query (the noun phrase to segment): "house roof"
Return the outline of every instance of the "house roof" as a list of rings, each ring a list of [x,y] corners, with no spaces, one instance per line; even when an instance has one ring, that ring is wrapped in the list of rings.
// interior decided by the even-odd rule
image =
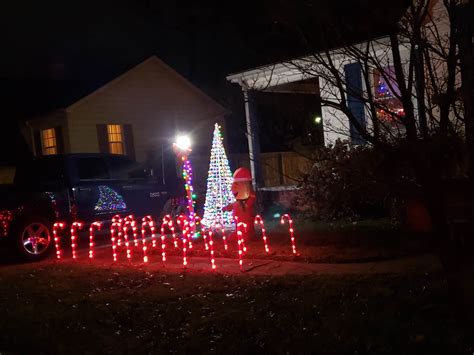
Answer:
[[[125,78],[144,67],[151,66],[157,66],[171,75],[179,82],[187,87],[193,92],[209,104],[215,107],[216,111],[221,113],[222,115],[230,113],[227,110],[206,94],[157,57],[158,56],[153,56],[140,63],[92,92],[64,108],[67,111],[71,111],[85,103],[107,89],[121,82]]]

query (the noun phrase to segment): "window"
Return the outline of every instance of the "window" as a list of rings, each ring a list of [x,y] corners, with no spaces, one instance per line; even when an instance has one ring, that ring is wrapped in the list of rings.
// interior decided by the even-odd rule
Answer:
[[[122,125],[112,124],[111,125],[107,125],[107,134],[109,146],[109,152],[113,154],[125,154],[124,147],[124,142],[123,138]]]
[[[375,101],[380,106],[377,110],[378,118],[388,121],[392,121],[395,117],[394,114],[401,116],[403,116],[404,112],[402,104],[398,98],[400,94],[397,81],[396,80],[395,71],[393,66],[390,66],[383,68],[383,73],[376,69],[374,72],[374,89]]]
[[[135,162],[130,160],[125,157],[117,156],[107,158],[109,163],[110,172],[113,178],[124,179],[135,179],[140,178],[142,179],[148,177],[145,171],[140,165]]]
[[[49,128],[51,129],[45,129],[41,131],[42,150],[42,154],[45,155],[52,155],[57,154],[57,145],[55,129],[53,128]]]
[[[105,161],[101,158],[91,157],[89,158],[79,158],[77,161],[77,166],[79,178],[81,180],[108,179],[109,179],[109,176]]]

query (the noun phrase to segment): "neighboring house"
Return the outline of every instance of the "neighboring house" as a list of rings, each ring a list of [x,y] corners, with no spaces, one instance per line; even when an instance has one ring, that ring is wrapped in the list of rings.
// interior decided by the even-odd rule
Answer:
[[[33,153],[37,156],[64,153],[92,153],[99,152],[125,155],[140,162],[148,162],[157,170],[164,174],[161,170],[165,163],[174,162],[174,156],[171,149],[175,136],[179,133],[189,134],[192,140],[193,152],[197,162],[194,167],[197,183],[204,185],[207,173],[213,128],[216,122],[223,123],[226,110],[155,56],[153,56],[86,96],[67,106],[27,121],[23,131]]]
[[[309,56],[290,61],[274,64],[229,75],[226,80],[241,86],[244,93],[244,100],[248,131],[249,146],[254,183],[258,184],[258,174],[262,167],[258,167],[259,157],[259,137],[255,129],[260,118],[255,112],[256,92],[280,92],[283,87],[288,92],[298,93],[298,87],[312,80],[317,93],[310,90],[309,94],[314,95],[315,102],[319,99],[336,102],[340,101],[338,88],[312,73],[319,72],[310,66],[316,65]],[[375,69],[370,77],[370,88],[362,80],[360,64],[352,62],[350,57],[345,54],[344,49],[335,49],[329,52],[333,64],[342,74],[347,84],[351,86],[354,91],[364,95],[370,90],[376,99],[385,100],[384,104],[390,107],[393,112],[403,112],[402,105],[393,93],[398,88],[395,82],[385,82],[387,77],[394,77],[393,68],[390,63],[391,54],[389,36],[372,41],[373,57],[379,58],[384,72],[384,77]],[[366,143],[365,142],[343,112],[328,106],[322,106],[321,110],[322,116],[313,118],[322,125],[325,147],[332,144],[337,140],[348,140],[354,145]],[[436,23],[441,39],[449,30],[449,20],[441,0],[433,0],[430,4],[431,23]],[[370,127],[370,122],[364,104],[353,97],[346,97],[349,108],[362,126]],[[400,50],[402,61],[408,66],[410,52],[401,43]],[[355,45],[365,49],[365,43]],[[414,98],[414,107],[418,104]],[[311,69],[304,71],[305,66]]]

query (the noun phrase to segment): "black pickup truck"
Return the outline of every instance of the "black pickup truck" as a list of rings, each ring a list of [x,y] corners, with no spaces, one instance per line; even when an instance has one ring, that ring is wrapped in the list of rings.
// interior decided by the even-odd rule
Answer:
[[[184,198],[184,187],[178,179],[165,185],[136,163],[123,156],[104,154],[68,154],[49,156],[22,162],[17,166],[13,185],[0,185],[0,239],[5,239],[17,254],[26,260],[38,260],[46,256],[53,247],[52,225],[57,221],[71,222],[78,221],[89,223],[94,221],[109,222],[115,214],[125,215],[132,214],[138,217],[150,215],[157,219],[168,213],[176,214],[183,210]]]

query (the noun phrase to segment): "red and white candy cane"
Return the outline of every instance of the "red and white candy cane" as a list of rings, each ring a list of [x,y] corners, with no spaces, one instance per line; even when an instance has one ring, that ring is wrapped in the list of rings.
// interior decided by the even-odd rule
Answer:
[[[128,233],[129,231],[133,233],[133,229],[136,223],[135,221],[130,220],[126,220],[123,225],[123,234],[126,250],[126,256],[129,261],[131,260],[131,256],[130,243],[128,237]]]
[[[133,222],[129,225],[131,226],[134,243],[134,246],[137,247],[139,242],[138,239],[138,230],[134,215],[130,214],[124,218],[124,222],[131,221],[129,222]]]
[[[118,246],[121,246],[122,232],[122,228],[123,220],[120,215],[116,214],[112,219],[112,226],[115,222],[115,226],[118,227],[118,231],[115,236],[117,243]]]
[[[96,221],[92,223],[89,229],[89,257],[91,260],[94,256],[94,232],[100,230],[101,228],[101,223]]]
[[[152,245],[156,245],[155,234],[155,228],[154,223],[151,216],[146,216],[142,218],[141,231],[142,244],[143,256],[143,262],[146,263],[148,262],[147,250],[146,241],[146,226],[150,230],[152,242]]]
[[[291,237],[292,250],[293,254],[297,255],[295,243],[294,232],[293,221],[289,214],[284,214],[281,218],[281,224],[284,224],[285,222],[285,218],[288,222],[289,226],[290,239]]]
[[[215,225],[215,228],[216,230],[220,228],[219,227],[221,228],[221,233],[224,246],[225,251],[229,250],[228,249],[228,247],[225,232],[225,228],[223,224],[219,223]]]
[[[266,230],[265,230],[263,218],[259,215],[256,215],[254,222],[256,224],[260,225],[262,233],[262,237],[264,244],[265,252],[268,253],[270,252],[267,242]]]
[[[242,249],[244,253],[247,252],[247,249],[245,245],[244,235],[247,235],[247,224],[243,222],[239,222],[239,220],[237,216],[234,216],[234,221],[236,225],[236,231],[238,228],[239,224],[243,223],[242,224],[244,228],[241,234],[241,238]]]
[[[117,260],[117,242],[121,240],[122,234],[122,223],[120,218],[120,222],[116,221],[113,220],[113,221],[110,227],[111,245],[112,243],[113,259],[115,263]]]
[[[143,228],[147,226],[150,230],[151,235],[152,247],[155,248],[156,246],[156,235],[155,230],[156,232],[155,225],[153,219],[151,215],[148,215],[142,218],[142,240],[144,231]]]
[[[72,258],[75,259],[77,258],[76,252],[77,242],[78,235],[77,237],[78,230],[81,230],[83,226],[83,223],[81,222],[77,222],[77,221],[72,223],[70,231],[71,235],[71,240]]]
[[[208,232],[209,238],[209,244],[211,260],[211,264],[212,270],[215,270],[216,268],[214,256],[213,241],[213,233],[211,229],[210,228]]]
[[[61,258],[61,254],[62,254],[60,247],[60,243],[59,245],[60,239],[59,230],[63,230],[65,227],[65,223],[63,222],[55,222],[53,226],[53,232],[55,245],[56,253],[56,258],[59,259]]]
[[[238,222],[240,223],[237,223],[237,238],[238,246],[239,262],[239,266],[241,271],[243,271],[243,252],[244,254],[243,247],[243,230],[245,230],[246,224],[242,222]]]

